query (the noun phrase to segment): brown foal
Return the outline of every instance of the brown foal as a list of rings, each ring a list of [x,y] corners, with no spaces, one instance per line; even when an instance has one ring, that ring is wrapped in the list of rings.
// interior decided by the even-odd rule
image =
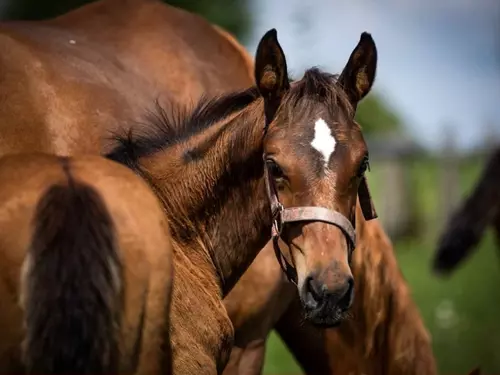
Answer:
[[[257,50],[255,76],[257,87],[200,102],[191,115],[187,117],[162,109],[154,127],[119,138],[120,145],[109,154],[110,158],[129,166],[147,181],[163,202],[174,240],[175,273],[171,315],[171,333],[175,374],[221,373],[229,357],[233,342],[233,327],[224,307],[223,298],[234,285],[271,236],[271,228],[281,234],[279,244],[296,271],[294,275],[302,305],[310,322],[320,326],[336,326],[345,316],[352,302],[352,276],[348,261],[355,242],[352,226],[355,218],[356,196],[364,191],[364,173],[368,165],[367,149],[360,129],[353,119],[353,108],[370,89],[375,75],[376,51],[372,38],[364,32],[341,76],[337,77],[314,69],[308,70],[302,79],[289,84],[284,53],[276,38],[276,30],[270,30],[262,39]]]

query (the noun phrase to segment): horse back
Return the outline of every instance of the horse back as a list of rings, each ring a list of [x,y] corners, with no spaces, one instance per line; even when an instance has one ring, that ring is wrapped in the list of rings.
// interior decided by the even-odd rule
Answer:
[[[196,15],[153,0],[121,2],[114,0],[103,0],[87,5],[54,19],[42,21],[5,22],[0,25],[0,132],[0,154],[29,150],[69,155],[107,151],[111,148],[110,133],[143,121],[143,114],[153,108],[154,101],[185,104],[193,103],[204,93],[214,94],[251,86],[251,59],[243,48],[230,35]]]
[[[158,0],[101,0],[54,19],[50,23],[62,28],[80,32],[90,38],[99,42],[104,46],[110,46],[133,71],[143,76],[153,85],[167,91],[171,98],[185,103],[208,91],[212,94],[243,89],[253,84],[253,58],[232,35],[195,14],[167,4]]]

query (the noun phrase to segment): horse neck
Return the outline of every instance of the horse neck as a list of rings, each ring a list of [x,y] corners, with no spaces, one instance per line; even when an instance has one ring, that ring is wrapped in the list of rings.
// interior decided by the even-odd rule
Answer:
[[[172,233],[176,241],[180,242],[184,253],[194,262],[198,262],[198,267],[208,264],[218,282],[223,297],[228,293],[270,238],[271,214],[263,178],[264,163],[262,145],[264,117],[255,114],[256,110],[247,109],[227,122],[213,125],[201,134],[193,136],[187,141],[145,158],[139,161],[141,170],[147,174],[147,178],[164,203],[170,222]],[[200,258],[200,252],[205,255]]]
[[[330,351],[341,357],[349,358],[345,363],[341,361],[335,365],[333,373],[341,372],[347,368],[356,368],[360,372],[375,375],[388,374],[392,375],[411,374],[436,374],[436,365],[429,336],[418,310],[412,298],[407,284],[400,271],[391,241],[378,220],[365,221],[358,202],[356,213],[356,231],[358,242],[353,259],[353,271],[356,282],[356,296],[353,308],[354,319],[350,320],[331,333]],[[356,360],[365,357],[363,361]]]

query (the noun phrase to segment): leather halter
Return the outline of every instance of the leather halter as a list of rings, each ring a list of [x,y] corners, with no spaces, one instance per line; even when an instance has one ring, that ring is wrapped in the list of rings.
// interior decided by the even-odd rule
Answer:
[[[283,228],[286,223],[306,221],[319,221],[331,224],[341,229],[347,240],[349,254],[353,251],[356,245],[356,235],[355,230],[349,219],[339,212],[322,207],[316,206],[309,206],[285,208],[279,201],[274,183],[270,175],[265,156],[264,157],[264,177],[267,193],[270,203],[272,215],[272,238],[274,250],[279,263],[290,282],[297,284],[297,273],[295,268],[288,262],[279,246],[279,240]]]

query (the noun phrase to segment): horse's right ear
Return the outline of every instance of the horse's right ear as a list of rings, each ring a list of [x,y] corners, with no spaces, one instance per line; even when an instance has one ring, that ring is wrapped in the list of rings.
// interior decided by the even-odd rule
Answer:
[[[358,102],[368,94],[373,84],[375,78],[377,63],[377,51],[375,43],[373,39],[369,33],[363,32],[357,45],[351,54],[349,59],[340,76],[338,81],[348,96],[354,110],[357,106]]]
[[[260,41],[257,49],[255,63],[255,78],[257,87],[264,100],[266,119],[267,124],[272,121],[284,95],[288,91],[290,87],[285,56],[281,47],[277,39],[277,31],[273,28],[267,32]]]

